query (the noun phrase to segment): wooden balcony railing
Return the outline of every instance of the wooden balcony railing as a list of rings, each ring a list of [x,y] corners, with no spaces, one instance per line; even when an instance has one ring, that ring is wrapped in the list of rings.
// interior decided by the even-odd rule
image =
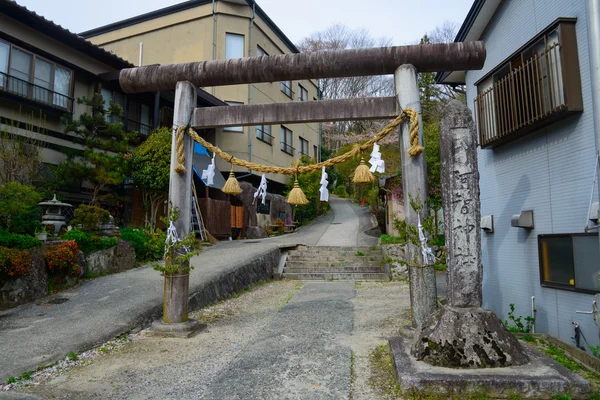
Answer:
[[[561,57],[561,47],[560,43],[553,43],[543,52],[531,58],[494,83],[492,87],[480,93],[475,100],[475,108],[481,148],[494,146],[515,138],[548,124],[565,115],[567,111],[571,111],[565,95],[569,79],[565,74]]]

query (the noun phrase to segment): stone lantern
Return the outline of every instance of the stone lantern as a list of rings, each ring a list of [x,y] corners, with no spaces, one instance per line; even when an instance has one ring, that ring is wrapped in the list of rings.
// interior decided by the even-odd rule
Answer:
[[[44,201],[37,204],[42,207],[43,216],[42,214],[42,225],[54,225],[54,232],[53,236],[58,236],[58,234],[62,229],[62,228],[67,226],[66,217],[66,210],[67,210],[73,207],[71,204],[61,202],[57,199],[55,194],[52,200]]]

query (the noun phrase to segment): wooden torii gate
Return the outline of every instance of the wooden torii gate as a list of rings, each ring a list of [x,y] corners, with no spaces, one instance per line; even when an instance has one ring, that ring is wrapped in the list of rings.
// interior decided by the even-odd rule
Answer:
[[[305,122],[319,122],[395,118],[404,108],[413,108],[419,113],[419,142],[423,145],[423,135],[417,73],[424,72],[475,70],[483,67],[486,55],[484,42],[464,42],[458,43],[432,44],[291,54],[166,65],[156,65],[120,70],[119,81],[122,90],[127,93],[149,92],[176,88],[169,199],[180,212],[180,218],[174,223],[180,237],[188,236],[191,207],[191,194],[193,141],[187,134],[184,139],[185,167],[187,172],[180,174],[172,172],[177,164],[175,134],[177,126],[190,124],[193,128],[205,128]],[[392,97],[293,102],[225,107],[196,108],[196,85],[201,87],[308,79],[379,75],[394,74],[396,96]],[[415,324],[420,328],[436,310],[435,272],[433,267],[423,267],[420,248],[410,243],[405,251],[409,260],[417,265],[409,267],[411,305]],[[417,214],[410,205],[410,198],[424,200],[427,196],[425,152],[415,157],[404,156],[410,146],[408,126],[402,125],[400,129],[405,213],[407,224],[417,226]],[[165,290],[163,322],[173,325],[165,330],[194,330],[197,323],[188,319],[187,305],[189,290],[189,277],[175,281],[169,291]]]

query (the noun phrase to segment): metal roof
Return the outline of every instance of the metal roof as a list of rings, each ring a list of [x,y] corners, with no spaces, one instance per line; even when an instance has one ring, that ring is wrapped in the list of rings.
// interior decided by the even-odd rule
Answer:
[[[133,64],[114,54],[92,43],[81,36],[72,32],[17,3],[13,0],[0,0],[0,12],[19,22],[23,23],[29,27],[87,55],[113,68],[120,70],[120,69],[134,67]]]
[[[119,21],[80,33],[81,36],[88,38],[140,23],[172,14],[183,11],[203,5],[212,4],[213,0],[188,0],[188,1],[146,13],[130,18]],[[241,0],[255,9],[257,15],[261,17],[266,23],[275,33],[288,47],[294,53],[300,52],[294,44],[280,29],[254,0]]]

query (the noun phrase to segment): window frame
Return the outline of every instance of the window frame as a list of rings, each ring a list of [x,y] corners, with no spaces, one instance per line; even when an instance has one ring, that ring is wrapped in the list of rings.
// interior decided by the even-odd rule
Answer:
[[[308,92],[307,90],[304,86],[299,83],[298,84],[298,101],[308,101]]]
[[[288,80],[286,81],[280,81],[280,91],[285,94],[285,95],[291,99],[293,99],[294,93],[292,86],[293,85],[292,80]],[[284,88],[286,89],[288,90],[284,90]]]
[[[540,286],[546,288],[562,290],[581,293],[592,294],[600,293],[600,290],[596,291],[577,287],[575,258],[575,253],[573,249],[571,256],[572,256],[573,274],[574,286],[552,282],[545,280],[542,249],[542,241],[539,239],[558,237],[567,238],[571,238],[571,243],[573,246],[572,238],[585,236],[598,238],[598,233],[561,233],[559,234],[541,234],[537,235],[538,247],[538,256],[539,272]]]
[[[583,104],[576,32],[577,18],[567,18],[561,17],[554,21],[474,83],[477,93],[474,102],[474,114],[480,148],[493,148],[537,130],[575,113],[583,111]],[[552,77],[546,89],[543,82],[537,86],[532,86],[532,82],[540,80],[541,72],[534,68],[531,61],[536,55],[535,47],[542,41],[544,42],[542,61],[538,59],[535,64],[537,69],[549,62],[557,71],[551,71]],[[559,96],[562,105],[546,108],[547,104],[542,104],[546,99],[546,90],[550,91],[551,101],[555,103],[555,96]],[[557,32],[557,47],[550,51],[547,38]],[[561,86],[559,91],[553,87],[555,77]],[[523,66],[528,62],[530,67],[520,70],[515,69]],[[524,73],[531,81],[522,82]],[[546,54],[551,51],[555,58]],[[541,80],[548,79],[545,75]]]
[[[260,45],[257,45],[257,51],[256,56],[261,57],[265,56],[269,56],[269,52],[268,54]],[[261,52],[264,54],[259,54],[259,52]]]
[[[299,151],[300,155],[303,155],[309,157],[311,156],[308,154],[309,148],[309,141],[300,136],[299,137]],[[305,146],[306,148],[306,152],[304,152]]]
[[[272,133],[271,135],[272,130],[272,126],[270,125],[259,125],[255,127],[256,137],[258,140],[263,142],[271,146],[272,146],[273,138]],[[264,137],[267,136],[267,138]]]
[[[9,50],[8,49],[7,69],[5,73],[6,79],[6,84],[0,85],[0,91],[5,91],[27,99],[44,105],[62,110],[73,112],[73,107],[74,71],[70,68],[64,66],[64,65],[51,60],[23,47],[16,45],[9,41],[0,38],[0,42],[8,46]],[[27,80],[22,79],[12,75],[11,70],[14,49],[31,56],[29,64],[30,68],[30,73]],[[51,65],[51,76],[50,88],[45,88],[35,83],[35,79],[36,63],[38,59]],[[55,91],[55,82],[57,67],[69,73],[69,77],[68,94],[63,94]],[[27,94],[24,95],[10,89],[8,82],[10,78],[17,79],[30,85],[27,89]],[[36,86],[49,92],[50,101],[43,101],[34,95]],[[60,106],[55,100],[56,95],[67,97],[67,107]]]
[[[245,52],[245,43],[246,45],[245,39],[245,35],[243,34],[232,32],[225,32],[225,60],[234,59],[244,58]],[[227,39],[228,35],[233,36],[241,37],[242,39],[241,57],[228,57],[227,54]]]
[[[293,131],[285,126],[284,125],[280,125],[280,133],[281,139],[280,150],[287,154],[291,156],[295,156],[294,155],[295,148],[293,146]],[[289,139],[290,137],[289,145],[287,141],[288,133],[289,131]]]
[[[239,133],[244,133],[244,127],[242,126],[232,126],[228,127],[223,127],[224,132],[225,131]],[[224,102],[230,106],[237,106],[244,105],[244,103],[243,102],[233,101],[226,101]]]

